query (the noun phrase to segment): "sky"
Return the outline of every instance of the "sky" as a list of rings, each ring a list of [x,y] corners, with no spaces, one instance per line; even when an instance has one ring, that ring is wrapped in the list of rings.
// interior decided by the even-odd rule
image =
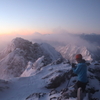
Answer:
[[[18,34],[23,35],[32,34],[37,32],[44,34],[51,34],[55,33],[59,31],[63,31],[69,33],[95,33],[100,34],[100,0],[0,0],[0,35],[7,34]]]
[[[28,40],[32,40],[37,38],[40,42],[41,41],[47,40],[56,41],[60,40],[60,44],[64,40],[66,44],[66,40],[71,40],[70,42],[78,42],[79,39],[77,39],[74,37],[69,36],[69,34],[80,34],[84,33],[89,34],[94,34],[92,33],[100,34],[100,0],[0,0],[0,50],[6,46],[7,45],[8,45],[11,40],[17,37],[21,37],[26,39]],[[48,35],[46,36],[44,38],[44,35]],[[75,41],[73,41],[74,38]]]

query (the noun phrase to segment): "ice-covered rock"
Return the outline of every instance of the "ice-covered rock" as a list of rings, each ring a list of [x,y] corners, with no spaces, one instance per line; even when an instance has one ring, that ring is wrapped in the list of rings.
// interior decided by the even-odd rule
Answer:
[[[56,60],[57,59],[61,57],[62,59],[62,56],[51,46],[47,44],[45,45],[36,43],[32,44],[33,43],[29,41],[21,38],[15,38],[15,40],[14,38],[10,44],[9,44],[7,48],[3,50],[0,54],[0,78],[2,79],[6,79],[16,77],[18,77],[23,73],[26,68],[29,61],[33,63],[39,58],[43,56],[45,56],[42,58],[44,58],[43,62],[44,66],[51,63],[51,62]],[[36,64],[40,64],[38,63],[40,62],[36,63]],[[34,65],[37,66],[39,65]]]
[[[4,80],[0,80],[0,92],[2,92],[6,90],[7,89],[9,89],[9,84],[8,86],[9,82]]]
[[[72,63],[75,59],[75,55],[78,54],[82,54],[84,59],[88,61],[99,60],[100,58],[100,49],[96,46],[91,45],[90,47],[92,48],[90,48],[85,46],[80,45],[82,46],[79,45],[67,44],[65,45],[67,46],[55,46],[56,50],[60,52],[65,59],[69,59]]]
[[[69,78],[69,77],[72,73],[72,70],[70,69],[68,70],[67,68],[66,70],[64,69],[60,70],[55,70],[54,72],[50,73],[42,78],[42,79],[46,79],[46,86],[45,87],[49,89],[56,88],[62,84],[64,81],[65,83],[65,80]]]
[[[43,66],[44,65],[43,60],[44,60],[44,56],[43,56],[39,58],[33,63],[32,62],[28,62],[27,68],[25,70],[21,75],[21,77],[27,77],[31,76],[35,74],[39,71],[40,71],[40,70]]]

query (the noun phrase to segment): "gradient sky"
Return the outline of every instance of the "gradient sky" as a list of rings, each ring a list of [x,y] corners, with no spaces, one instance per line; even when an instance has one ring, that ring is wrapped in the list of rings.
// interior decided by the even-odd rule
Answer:
[[[69,33],[95,33],[100,34],[100,0],[0,0],[0,34],[31,34],[35,32],[44,33],[53,33],[60,30],[63,30]]]

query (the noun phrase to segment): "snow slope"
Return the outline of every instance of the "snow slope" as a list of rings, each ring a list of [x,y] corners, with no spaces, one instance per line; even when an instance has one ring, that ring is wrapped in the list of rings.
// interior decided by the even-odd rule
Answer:
[[[38,70],[34,71],[34,68],[33,71],[34,72],[30,71],[32,72],[30,73],[29,71],[29,74],[25,71],[23,75],[21,75],[25,77],[22,77],[14,78],[10,80],[8,80],[9,89],[4,89],[2,93],[2,91],[0,91],[0,96],[1,100],[25,100],[30,94],[35,93],[42,93],[40,92],[44,93],[49,94],[50,90],[51,89],[47,89],[45,88],[46,84],[47,84],[45,79],[42,78],[44,77],[50,73],[56,71],[54,70],[62,69],[67,70],[67,69],[69,70],[70,68],[68,64],[62,64],[58,65],[49,65],[45,67],[42,68],[41,71],[40,71],[32,76],[30,75],[33,75],[31,73],[32,73],[37,71]],[[39,60],[34,63],[37,65],[36,63],[40,60],[38,59]],[[25,72],[27,73],[27,77],[24,76],[26,76],[25,73]],[[44,99],[46,99],[46,100],[50,98],[48,97]],[[6,93],[6,97],[5,95]],[[35,98],[34,100],[36,100]]]
[[[15,77],[19,77],[23,72],[26,68],[27,65],[29,61],[34,62],[40,57],[44,56],[44,65],[46,65],[52,62],[53,61],[58,60],[56,59],[62,58],[62,57],[59,52],[58,52],[52,47],[48,44],[40,44],[36,43],[32,44],[33,43],[29,41],[21,38],[15,38],[15,40],[14,38],[10,44],[9,44],[7,48],[3,50],[0,54],[0,79],[6,79]]]
[[[7,83],[6,84],[8,88],[2,88],[2,91],[0,91],[0,100],[57,100],[58,97],[62,96],[61,94],[62,88],[63,90],[66,86],[68,82],[68,77],[70,74],[71,73],[67,73],[71,70],[71,66],[67,63],[55,64],[50,64],[46,66],[42,66],[41,68],[43,57],[40,57],[34,64],[30,63],[29,61],[29,65],[23,73],[21,77],[15,78],[8,80],[5,81],[0,87],[7,87],[3,84]],[[91,92],[91,100],[94,98],[100,98],[100,67],[100,63],[94,62],[88,66],[88,73],[89,83],[87,85],[86,90],[90,90]],[[62,76],[62,71],[63,73],[67,72],[66,77],[66,78],[65,82],[63,82],[56,88],[47,89],[46,87],[48,83],[50,80],[54,81],[55,77],[57,77],[60,73]],[[70,78],[69,86],[73,85],[77,79],[77,78],[78,77],[74,76]],[[74,97],[69,97],[69,99],[64,99],[63,96],[61,100],[76,100],[76,98]],[[35,68],[37,68],[36,66],[38,65],[38,69],[39,67],[42,69],[38,70],[31,69],[33,68],[29,66],[33,66],[33,64]],[[88,93],[86,93],[84,100],[88,100]],[[29,67],[29,71],[28,69]],[[2,82],[1,80],[0,82]],[[60,80],[60,77],[59,78]]]
[[[43,65],[44,56],[40,57],[42,58],[38,58],[38,60],[33,64],[32,62],[28,62],[27,68],[25,70],[21,75],[21,77],[25,77],[32,76],[35,74],[37,74],[35,73],[41,69],[42,66],[43,68],[44,63]]]
[[[72,72],[71,70],[71,66],[67,61],[63,61],[62,57],[59,52],[57,52],[54,48],[49,45],[45,43],[39,44],[35,43],[33,44],[29,41],[25,40],[21,38],[15,38],[11,43],[0,55],[0,100],[58,100],[58,98],[62,98],[59,100],[76,100],[76,97],[72,94],[70,97],[68,94],[65,96],[61,94],[63,88],[64,90],[68,83],[68,87],[74,85],[77,79],[77,78],[76,74],[71,77],[70,77]],[[90,65],[88,62],[88,75],[89,83],[87,84],[86,91],[86,95],[84,99],[84,100],[88,100],[88,91],[90,91],[91,99],[91,100],[100,98],[100,63],[98,62],[92,62]],[[76,53],[82,53],[82,54],[86,60],[91,60],[97,56],[98,52],[96,54],[94,53],[89,51],[86,47],[70,45],[66,45],[65,47],[58,47],[58,51],[62,52],[63,57],[68,58],[72,61]]]
[[[46,43],[41,43],[40,45],[43,50],[44,54],[48,55],[49,54],[51,58],[51,60],[52,58],[54,62],[55,59],[61,58],[61,54],[55,50],[55,48]]]
[[[89,47],[84,46],[80,45],[82,46],[78,45],[68,44],[65,46],[55,46],[56,50],[60,52],[65,59],[69,59],[72,63],[74,61],[76,53],[77,54],[82,54],[84,59],[89,60],[87,61],[100,60],[100,49],[99,48],[95,46],[91,46]],[[89,48],[91,47],[91,49]]]

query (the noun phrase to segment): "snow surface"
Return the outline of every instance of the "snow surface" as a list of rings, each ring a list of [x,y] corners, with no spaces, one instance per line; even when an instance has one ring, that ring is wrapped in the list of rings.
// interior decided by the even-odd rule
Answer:
[[[72,62],[76,59],[74,58],[76,54],[82,54],[84,59],[90,61],[96,60],[100,60],[100,52],[99,54],[100,50],[97,46],[96,48],[96,46],[92,48],[93,47],[89,48],[85,46],[84,46],[80,45],[82,46],[78,45],[68,44],[66,42],[66,46],[54,46],[58,52],[60,52],[65,59],[68,59]],[[92,50],[93,49],[95,50]]]
[[[52,95],[51,96],[49,95],[50,94],[50,92],[52,89],[47,89],[45,87],[47,83],[46,83],[48,81],[44,77],[46,77],[47,75],[50,75],[53,72],[57,71],[57,70],[62,70],[62,69],[66,71],[69,71],[71,69],[71,66],[68,64],[61,63],[61,64],[56,65],[55,64],[53,65],[53,64],[48,65],[44,67],[42,66],[42,67],[41,66],[42,65],[42,61],[44,57],[39,58],[33,65],[31,62],[28,63],[28,65],[25,71],[23,72],[23,74],[21,75],[21,77],[18,77],[18,78],[13,78],[9,80],[6,80],[7,82],[6,84],[9,88],[6,89],[6,88],[3,88],[3,91],[0,91],[0,100],[50,100],[50,98],[52,98],[52,97],[59,97],[61,94],[60,93],[56,93],[56,94]],[[100,94],[100,82],[97,79],[94,78],[94,79],[89,79],[90,82],[89,81],[91,87],[95,87],[95,89],[99,89],[99,91],[94,93],[92,97],[96,98],[95,97],[97,97],[100,98],[99,94]],[[66,84],[67,84],[68,80],[66,80],[67,81],[60,85],[58,88],[55,88],[59,91],[62,89],[66,87]],[[76,80],[76,77],[72,77],[69,84],[69,86],[73,85],[73,82],[71,81]],[[43,97],[40,97],[40,99],[38,98],[38,96],[37,97],[38,93],[40,93],[40,95],[46,94]],[[88,68],[91,68],[94,69],[95,67],[94,66],[95,63],[93,65],[90,65]],[[88,94],[87,93],[85,97],[84,100],[89,100],[87,99],[88,98]],[[76,98],[70,98],[65,100],[76,100]],[[93,75],[93,73],[90,72],[88,72],[88,76],[92,74]],[[38,68],[36,70],[34,70],[34,67],[36,68],[36,66],[38,66]],[[98,65],[96,65],[97,68],[99,68],[99,66]],[[40,68],[41,67],[41,69],[39,71],[38,68]],[[55,77],[55,76],[51,76],[51,77]],[[56,99],[53,99],[53,100],[56,100]],[[31,95],[30,97],[29,95]],[[34,67],[33,66],[34,65]],[[5,95],[7,95],[5,96]],[[33,68],[33,69],[32,68]],[[53,74],[54,75],[54,74]],[[56,75],[56,74],[55,74]],[[93,77],[94,77],[94,76]],[[2,85],[3,86],[3,85]],[[87,86],[88,87],[88,86]],[[32,95],[33,94],[33,95]],[[28,97],[28,98],[27,98]],[[26,98],[27,98],[27,99]]]
[[[7,48],[3,50],[0,54],[0,79],[10,79],[8,78],[18,77],[23,73],[26,68],[29,61],[31,61],[33,63],[39,58],[43,56],[44,56],[44,65],[50,64],[52,62],[60,58],[62,58],[62,57],[59,52],[56,51],[53,47],[48,44],[36,44],[38,43],[31,44],[33,43],[29,41],[21,38],[16,38],[14,39],[13,39],[11,43],[7,46]]]
[[[51,65],[53,66],[49,65],[47,66],[42,68],[41,71],[40,71],[32,76],[31,76],[32,74],[34,71],[34,74],[37,70],[35,72],[34,69],[31,69],[31,67],[29,66],[29,64],[27,68],[22,76],[24,76],[24,77],[23,77],[14,78],[6,81],[9,81],[9,89],[6,89],[2,92],[0,92],[0,98],[3,98],[0,100],[25,100],[30,94],[35,93],[40,93],[40,92],[44,93],[49,94],[50,90],[51,89],[47,89],[45,88],[46,82],[47,81],[41,78],[45,77],[48,74],[56,70],[61,69],[68,69],[68,71],[71,67],[67,64],[62,64],[58,65]],[[40,64],[41,66],[41,63],[39,61],[44,58],[42,57],[40,58],[34,63],[39,62],[38,64],[38,65]],[[47,100],[51,99],[48,96],[44,99]],[[29,67],[30,68],[29,71],[30,69],[31,71],[31,74],[30,71],[27,72],[28,71],[26,71]],[[54,70],[49,70],[52,68]],[[28,77],[25,77],[25,75],[26,76]],[[33,70],[33,72],[32,72],[32,70]],[[6,97],[5,95],[6,93]],[[34,98],[33,100],[35,100]]]
[[[25,77],[32,76],[35,74],[36,74],[37,71],[40,70],[40,69],[43,65],[42,61],[44,60],[44,56],[40,57],[42,58],[38,58],[38,59],[34,64],[31,62],[29,62],[27,67],[25,71],[22,73],[21,77]]]
[[[44,53],[49,54],[50,54],[50,55],[53,60],[53,61],[58,58],[61,58],[61,54],[56,51],[55,48],[46,43],[43,43],[40,45],[43,50]]]
[[[52,97],[58,97],[61,96],[61,90],[65,88],[68,82],[69,81],[69,85],[67,86],[71,86],[75,84],[76,83],[73,82],[77,80],[77,76],[74,76],[70,78],[70,82],[66,77],[66,81],[56,88],[54,89],[58,91],[59,92],[52,91],[52,89],[47,89],[46,87],[52,78],[53,79],[59,75],[58,71],[69,72],[71,69],[71,65],[68,63],[62,61],[58,63],[56,61],[59,57],[62,58],[62,56],[52,47],[47,44],[39,44],[35,43],[34,45],[30,42],[20,38],[17,38],[13,40],[10,46],[0,53],[0,96],[0,100],[49,100],[52,98],[54,98],[51,100],[56,100],[57,99]],[[93,93],[91,93],[92,98],[100,98],[100,63],[98,62],[92,62],[88,67],[88,74],[89,82],[86,88],[86,90],[92,89],[92,92],[95,92]],[[86,59],[91,61],[93,56],[92,56],[86,47],[78,47],[70,45],[67,45],[67,46],[63,48],[61,47],[58,48],[62,53],[63,56],[68,57],[73,61],[73,59],[72,59],[76,53],[82,53]],[[84,100],[88,100],[88,93],[86,93]],[[69,97],[71,98],[67,99],[65,100],[76,100],[76,98]],[[49,94],[51,93],[52,95]],[[41,96],[40,98],[38,97]]]

